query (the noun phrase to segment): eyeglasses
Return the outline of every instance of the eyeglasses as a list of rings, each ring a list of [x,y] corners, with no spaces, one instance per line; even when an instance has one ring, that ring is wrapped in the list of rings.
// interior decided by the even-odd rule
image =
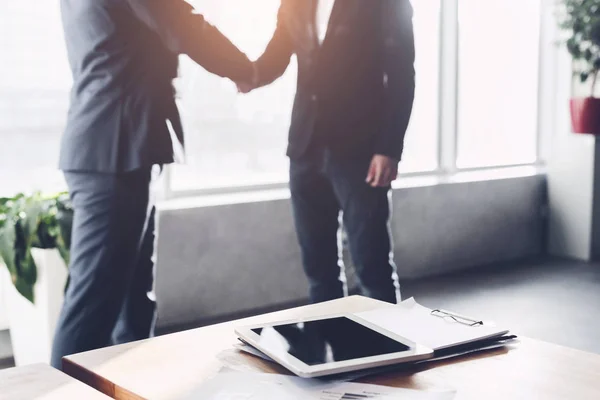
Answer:
[[[471,326],[479,326],[484,325],[482,321],[475,320],[470,318],[455,314],[440,309],[436,309],[431,311],[431,315],[437,317],[445,319],[449,319],[453,321],[464,325]]]

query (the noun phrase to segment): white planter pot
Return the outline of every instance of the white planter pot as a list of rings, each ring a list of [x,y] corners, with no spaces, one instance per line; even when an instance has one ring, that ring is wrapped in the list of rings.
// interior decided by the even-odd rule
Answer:
[[[50,250],[32,249],[32,255],[37,267],[37,282],[34,287],[35,304],[33,304],[19,293],[9,281],[6,286],[6,305],[15,362],[17,366],[39,363],[49,363],[50,359],[52,342],[54,333],[64,298],[64,290],[68,275],[67,268],[57,249]]]

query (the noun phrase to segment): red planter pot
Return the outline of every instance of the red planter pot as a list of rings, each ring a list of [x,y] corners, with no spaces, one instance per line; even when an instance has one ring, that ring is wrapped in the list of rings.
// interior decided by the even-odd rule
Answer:
[[[570,104],[572,127],[573,133],[600,135],[600,98],[586,97],[588,98],[573,98],[570,100]]]

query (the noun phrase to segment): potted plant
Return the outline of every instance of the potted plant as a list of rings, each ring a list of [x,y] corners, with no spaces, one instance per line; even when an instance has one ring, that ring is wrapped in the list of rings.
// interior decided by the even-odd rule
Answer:
[[[64,296],[64,291],[68,275],[67,270],[73,212],[67,194],[48,196],[37,193],[30,196],[21,194],[11,198],[0,198],[0,264],[4,264],[3,272],[8,275],[6,293],[6,305],[15,361],[16,365],[23,365],[42,362],[49,363],[52,339]]]
[[[588,96],[573,96],[570,101],[572,128],[574,133],[600,134],[600,98],[593,97],[600,72],[600,0],[559,0],[558,15],[560,29],[565,35],[564,40],[567,49],[573,60],[573,72],[578,81],[590,91]]]

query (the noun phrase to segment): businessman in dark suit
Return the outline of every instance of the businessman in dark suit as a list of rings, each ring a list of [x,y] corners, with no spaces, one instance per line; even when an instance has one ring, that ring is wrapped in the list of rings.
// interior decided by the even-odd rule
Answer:
[[[388,198],[391,182],[397,177],[397,167],[402,155],[404,138],[412,110],[415,86],[414,59],[415,55],[411,4],[408,0],[281,0],[276,31],[263,55],[257,60],[258,86],[270,84],[284,73],[294,53],[298,58],[298,82],[289,135],[290,185],[296,229],[309,282],[311,299],[316,302],[342,297],[346,291],[343,267],[339,259],[338,238],[338,217],[341,209],[350,245],[350,250],[363,294],[383,301],[396,302],[399,297],[399,285],[392,252],[389,227],[390,212]],[[238,87],[241,92],[248,92],[255,87],[241,82]]]
[[[253,66],[244,54],[183,0],[60,0],[69,60],[74,80],[70,110],[60,155],[60,167],[64,172],[75,211],[73,227],[69,283],[53,346],[52,364],[60,369],[62,356],[115,344],[146,338],[152,335],[155,307],[151,294],[153,281],[154,206],[151,199],[150,186],[153,167],[171,163],[174,159],[174,147],[184,144],[181,123],[175,102],[172,81],[177,75],[179,54],[185,54],[208,71],[238,82],[251,82],[255,75]]]

